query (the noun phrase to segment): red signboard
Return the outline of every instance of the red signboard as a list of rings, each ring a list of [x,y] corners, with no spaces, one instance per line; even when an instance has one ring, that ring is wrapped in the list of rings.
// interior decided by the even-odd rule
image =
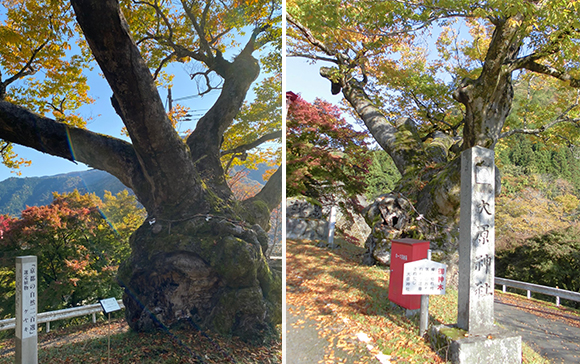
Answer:
[[[404,283],[404,263],[421,260],[427,258],[430,242],[405,238],[392,241],[389,291],[388,296],[390,301],[400,306],[410,310],[420,309],[420,299],[421,295],[403,295]]]

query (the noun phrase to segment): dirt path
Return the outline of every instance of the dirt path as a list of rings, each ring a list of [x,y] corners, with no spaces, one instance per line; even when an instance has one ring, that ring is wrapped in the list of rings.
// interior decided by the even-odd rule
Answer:
[[[39,350],[46,348],[62,346],[68,344],[97,339],[125,332],[130,329],[124,320],[116,320],[111,323],[109,332],[109,324],[104,322],[95,324],[87,324],[82,326],[82,330],[75,326],[74,331],[65,329],[61,330],[52,331],[48,333],[41,333],[38,338],[38,344]],[[14,354],[15,338],[0,342],[0,357],[10,356]]]
[[[495,319],[500,324],[522,336],[522,340],[530,346],[537,352],[554,363],[580,363],[580,317],[564,309],[556,308],[533,301],[509,295],[497,294],[495,302]]]

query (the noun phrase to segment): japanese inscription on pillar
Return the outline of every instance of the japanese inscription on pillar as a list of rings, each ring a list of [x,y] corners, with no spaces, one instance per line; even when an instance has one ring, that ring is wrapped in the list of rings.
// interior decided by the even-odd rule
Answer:
[[[462,152],[461,177],[461,201],[460,224],[458,324],[460,328],[473,332],[485,331],[493,327],[494,258],[495,244],[494,238],[495,190],[495,178],[494,151],[480,147],[475,147]]]
[[[25,339],[37,335],[37,266],[36,257],[31,256],[17,257],[16,272],[16,291],[17,327],[16,334],[18,338]]]

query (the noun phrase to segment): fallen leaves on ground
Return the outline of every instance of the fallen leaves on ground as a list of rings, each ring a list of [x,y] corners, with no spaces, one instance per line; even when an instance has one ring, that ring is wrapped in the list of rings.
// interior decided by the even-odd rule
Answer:
[[[343,241],[341,248],[332,250],[316,247],[313,242],[287,240],[287,275],[286,279],[287,291],[286,299],[290,312],[303,315],[318,322],[319,334],[328,340],[329,344],[324,357],[324,363],[335,363],[338,359],[334,350],[339,349],[351,355],[348,362],[361,363],[378,362],[377,354],[384,361],[387,356],[391,363],[440,363],[444,362],[418,334],[417,324],[401,314],[400,309],[392,308],[388,299],[388,286],[389,272],[385,268],[362,266],[357,257],[361,250]],[[359,337],[364,337],[366,342],[360,341]]]
[[[223,363],[238,363],[242,364],[259,363],[267,364],[281,363],[282,351],[280,339],[274,340],[270,345],[253,346],[236,339],[226,339],[209,332],[203,332],[193,329],[162,330],[150,333],[138,333],[129,331],[124,319],[112,322],[111,349],[110,364],[156,363],[177,364],[202,363],[212,364]],[[62,331],[55,331],[39,336],[39,362],[55,364],[72,363],[108,363],[108,341],[109,325],[105,323],[97,323],[68,328]],[[3,342],[5,355],[0,356],[0,364],[13,363],[13,339]]]

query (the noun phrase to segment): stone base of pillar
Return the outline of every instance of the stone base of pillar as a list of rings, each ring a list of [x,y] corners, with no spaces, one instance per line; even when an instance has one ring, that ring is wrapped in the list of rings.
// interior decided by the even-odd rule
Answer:
[[[432,345],[442,358],[456,364],[472,364],[491,363],[514,364],[520,364],[522,359],[521,352],[521,337],[502,329],[498,329],[493,333],[486,335],[470,335],[466,331],[454,326],[440,325],[432,327],[430,336]]]

